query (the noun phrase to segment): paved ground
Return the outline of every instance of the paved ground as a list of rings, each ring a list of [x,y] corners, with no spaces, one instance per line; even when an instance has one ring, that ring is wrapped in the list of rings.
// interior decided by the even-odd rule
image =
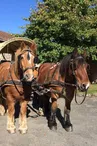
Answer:
[[[81,105],[77,105],[73,100],[72,104],[71,119],[73,126],[73,132],[67,132],[62,128],[61,124],[57,119],[58,127],[57,131],[51,131],[47,126],[47,121],[45,117],[36,117],[35,119],[36,114],[34,112],[30,112],[30,116],[28,119],[28,123],[29,129],[27,134],[21,135],[18,131],[18,128],[16,133],[17,134],[11,134],[7,133],[6,128],[6,115],[1,117],[0,118],[0,146],[97,146],[97,97],[93,97],[91,98],[87,97],[87,98],[83,104]],[[61,113],[63,111],[64,101],[65,100],[62,99],[58,100],[59,106],[59,108],[61,109]],[[18,127],[18,119],[16,119],[16,123],[17,129]]]

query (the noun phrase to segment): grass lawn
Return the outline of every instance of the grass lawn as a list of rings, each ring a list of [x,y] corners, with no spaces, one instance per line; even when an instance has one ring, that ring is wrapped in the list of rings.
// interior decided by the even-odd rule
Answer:
[[[91,94],[97,94],[97,84],[91,84],[88,90],[88,93]]]
[[[91,84],[88,90],[87,94],[89,95],[93,95],[97,96],[97,84]],[[78,90],[77,91],[77,95],[82,95],[82,97],[85,93],[86,92],[82,92]]]

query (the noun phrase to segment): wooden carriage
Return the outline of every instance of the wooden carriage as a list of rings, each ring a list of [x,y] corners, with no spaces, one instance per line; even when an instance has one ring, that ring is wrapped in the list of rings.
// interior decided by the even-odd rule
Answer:
[[[29,47],[32,43],[32,40],[28,38],[24,37],[15,37],[13,38],[8,40],[2,43],[0,43],[0,60],[5,60],[14,61],[15,53],[18,48],[19,48],[20,44],[22,41],[26,43],[24,44],[27,44]]]

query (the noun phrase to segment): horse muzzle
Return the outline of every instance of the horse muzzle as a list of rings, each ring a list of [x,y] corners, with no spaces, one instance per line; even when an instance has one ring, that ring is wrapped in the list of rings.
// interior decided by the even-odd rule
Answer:
[[[25,82],[32,82],[34,80],[34,76],[30,74],[25,74],[23,78]]]
[[[83,92],[87,91],[90,85],[90,83],[86,83],[88,84],[77,84],[78,90],[82,92]]]

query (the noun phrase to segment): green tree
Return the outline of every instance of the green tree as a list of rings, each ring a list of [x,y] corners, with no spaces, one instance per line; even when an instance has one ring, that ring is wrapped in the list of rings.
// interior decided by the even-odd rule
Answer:
[[[83,47],[87,49],[88,53],[92,53],[92,55],[95,55],[95,51],[97,51],[96,47],[97,41],[97,9],[96,0],[45,0],[41,3],[37,3],[37,8],[36,10],[32,10],[30,15],[29,18],[24,19],[30,22],[26,27],[25,34],[23,35],[35,40],[38,46],[38,54],[41,61],[58,61],[63,58],[63,56],[72,51],[75,47],[79,48],[80,51],[82,47]]]

